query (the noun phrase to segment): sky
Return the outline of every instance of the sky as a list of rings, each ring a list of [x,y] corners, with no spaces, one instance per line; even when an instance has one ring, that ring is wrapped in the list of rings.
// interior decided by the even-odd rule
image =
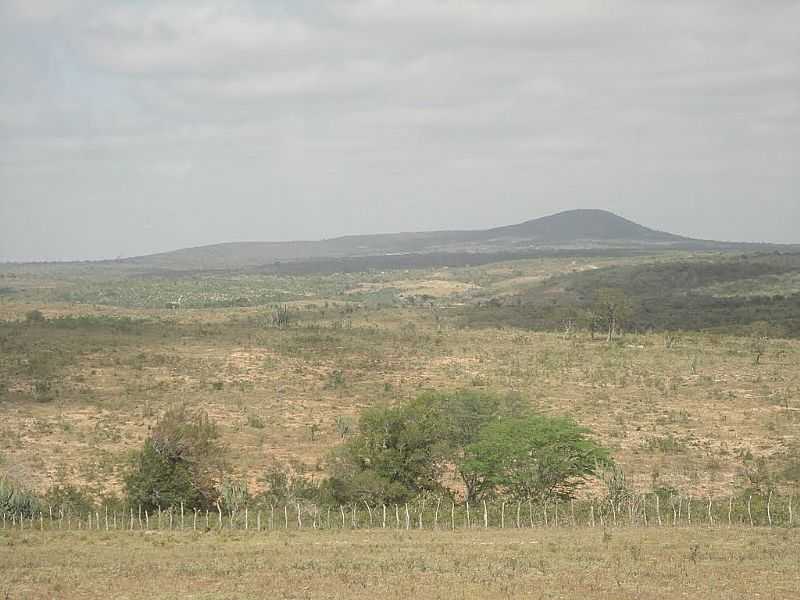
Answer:
[[[708,239],[798,243],[800,237],[800,2],[796,0],[582,0],[414,0],[158,1],[0,0],[0,261],[114,258],[227,241],[317,239],[347,234],[442,229],[477,229],[514,223],[572,208],[605,208],[653,228]]]

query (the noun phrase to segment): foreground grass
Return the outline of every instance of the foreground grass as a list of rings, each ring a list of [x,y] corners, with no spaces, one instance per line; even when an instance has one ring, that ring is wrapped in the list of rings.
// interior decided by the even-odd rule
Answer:
[[[675,528],[602,530],[598,529],[445,532],[415,531],[281,532],[262,534],[237,532],[199,533],[16,532],[0,531],[0,597],[12,600],[27,598],[342,598],[697,598],[710,599],[759,597],[763,599],[796,597],[800,578],[799,566],[800,530]]]

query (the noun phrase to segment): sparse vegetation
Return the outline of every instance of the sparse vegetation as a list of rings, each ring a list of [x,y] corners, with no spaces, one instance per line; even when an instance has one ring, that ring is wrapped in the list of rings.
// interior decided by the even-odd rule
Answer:
[[[792,257],[676,257],[556,257],[472,266],[347,274],[340,276],[238,274],[115,279],[49,270],[15,277],[15,294],[0,296],[0,453],[23,474],[35,512],[71,515],[84,526],[106,516],[139,528],[139,505],[159,540],[184,540],[176,531],[182,502],[188,529],[196,513],[220,537],[248,526],[301,525],[323,535],[357,536],[364,527],[378,534],[385,502],[395,544],[405,526],[407,502],[411,527],[446,528],[452,518],[463,535],[475,536],[483,521],[483,499],[490,528],[505,520],[507,531],[484,539],[496,543],[523,522],[549,528],[557,510],[560,526],[601,527],[634,519],[638,533],[613,529],[597,548],[613,549],[622,538],[616,572],[644,560],[648,526],[663,520],[662,536],[683,535],[681,526],[666,534],[666,524],[688,525],[689,504],[693,522],[707,528],[708,499],[714,521],[741,533],[765,526],[786,527],[790,498],[798,498],[797,439],[800,344],[792,338],[794,300],[728,295],[710,300],[704,290],[724,279],[728,294],[735,277],[752,277],[764,263],[792,272]],[[578,434],[579,460],[560,463],[569,453],[560,445],[544,462],[530,443],[538,427],[515,438],[516,426],[540,418]],[[595,303],[597,286],[617,288],[628,306],[611,319]],[[703,546],[675,549],[693,569],[703,564]],[[668,293],[654,282],[676,274],[676,285]],[[183,296],[181,310],[165,310],[164,303]],[[281,325],[272,320],[275,308],[292,316]],[[612,343],[593,340],[592,327],[603,333]],[[66,291],[85,300],[64,304]],[[28,533],[0,533],[0,541]],[[236,538],[244,547],[262,542]],[[90,300],[102,288],[102,302]],[[575,477],[550,478],[559,471]],[[43,319],[25,316],[36,309]]]

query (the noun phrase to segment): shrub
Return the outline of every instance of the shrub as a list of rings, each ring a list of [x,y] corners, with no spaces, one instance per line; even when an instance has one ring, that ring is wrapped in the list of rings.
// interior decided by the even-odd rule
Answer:
[[[208,509],[214,506],[219,496],[218,487],[224,468],[224,449],[218,442],[218,432],[215,425],[204,412],[191,412],[182,406],[167,411],[154,427],[142,450],[135,455],[132,468],[125,480],[129,503],[149,509],[168,508],[183,503],[187,508]]]
[[[0,476],[0,511],[9,514],[16,514],[28,517],[38,514],[41,509],[41,503],[38,497],[32,492],[26,489],[19,483],[6,476]]]

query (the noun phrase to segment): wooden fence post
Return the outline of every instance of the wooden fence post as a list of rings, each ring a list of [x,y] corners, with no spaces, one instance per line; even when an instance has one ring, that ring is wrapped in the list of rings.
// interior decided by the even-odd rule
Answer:
[[[452,502],[451,507],[451,528],[454,532],[455,530],[455,506],[454,502]]]
[[[435,511],[434,523],[434,527],[437,531],[439,527],[438,524],[438,520],[441,502],[441,497],[437,497],[437,505]]]
[[[505,529],[505,501],[503,501],[501,505],[501,529]]]
[[[382,506],[382,528],[385,529],[386,527],[386,506],[384,503]]]
[[[363,502],[365,505],[368,511],[369,516],[370,528],[374,527],[373,526],[373,517],[371,508],[369,504],[368,504],[365,499]]]
[[[655,496],[656,502],[656,506],[657,518],[658,526],[661,527],[662,525],[662,520],[660,510],[660,501],[659,496],[656,492]]]
[[[485,529],[488,528],[488,514],[486,501],[484,498],[483,502],[483,506],[484,526]]]
[[[647,504],[647,495],[643,494],[641,498],[642,500],[642,511],[644,523],[644,527],[648,527]]]
[[[470,502],[466,501],[466,525],[467,529],[471,529],[470,512],[469,507],[469,503]]]
[[[771,505],[771,502],[773,493],[771,490],[768,497],[767,507],[767,511],[768,521],[769,527],[772,527]]]
[[[753,521],[751,507],[752,496],[751,494],[748,498],[748,502],[747,507],[750,525],[751,527],[755,526]]]

